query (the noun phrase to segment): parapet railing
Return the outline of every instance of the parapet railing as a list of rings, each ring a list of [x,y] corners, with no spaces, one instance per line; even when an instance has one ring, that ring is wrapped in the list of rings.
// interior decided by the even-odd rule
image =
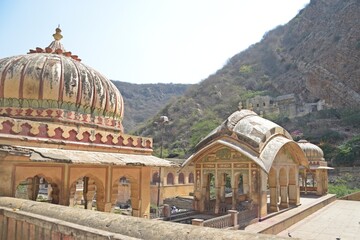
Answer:
[[[228,210],[228,214],[210,219],[206,220],[202,219],[192,219],[192,225],[195,225],[207,227],[223,229],[228,228],[237,229],[242,228],[257,220],[258,218],[258,211],[257,207],[253,207],[255,208],[244,210],[239,212],[235,210]]]
[[[258,209],[256,206],[251,209],[245,210],[238,213],[238,217],[237,218],[238,222],[238,226],[241,228],[245,227],[250,224],[250,223],[258,218]]]
[[[202,226],[221,229],[235,227],[238,225],[237,222],[238,211],[234,210],[228,210],[228,214],[210,219],[206,220],[202,219],[192,219],[192,225]]]
[[[232,214],[229,213],[229,214],[222,216],[210,219],[207,220],[203,222],[203,226],[206,227],[218,228],[222,229],[223,228],[227,228],[233,226],[233,223]]]

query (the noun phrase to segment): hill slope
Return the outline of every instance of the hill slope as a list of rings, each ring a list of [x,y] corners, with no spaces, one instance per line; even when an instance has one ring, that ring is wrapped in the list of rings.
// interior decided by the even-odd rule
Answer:
[[[264,35],[262,41],[253,45],[246,50],[232,57],[224,67],[200,83],[189,88],[183,96],[160,111],[157,116],[144,127],[138,129],[135,133],[146,136],[153,136],[155,143],[159,143],[160,137],[159,130],[149,125],[161,115],[167,115],[171,121],[170,125],[166,126],[164,146],[170,156],[184,156],[203,137],[233,112],[237,109],[239,102],[245,103],[247,99],[260,95],[267,95],[273,97],[288,94],[294,94],[295,104],[300,105],[324,100],[327,105],[334,108],[358,108],[360,104],[360,36],[360,0],[312,0],[310,4],[286,25],[280,26]],[[282,115],[273,118],[276,122]]]
[[[125,106],[124,113],[124,118],[123,122],[124,128],[126,132],[130,132],[139,127],[140,124],[144,122],[151,117],[166,105],[174,97],[183,95],[185,91],[191,84],[136,84],[128,83],[120,81],[112,81],[114,84],[120,91],[123,97]]]

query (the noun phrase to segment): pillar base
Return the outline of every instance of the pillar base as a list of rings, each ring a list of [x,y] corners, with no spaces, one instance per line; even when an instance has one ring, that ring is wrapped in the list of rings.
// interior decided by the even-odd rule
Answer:
[[[278,212],[279,211],[279,207],[277,206],[270,206],[269,210],[271,211],[269,212]]]
[[[282,209],[290,208],[289,207],[289,203],[280,203],[280,206],[278,206]]]

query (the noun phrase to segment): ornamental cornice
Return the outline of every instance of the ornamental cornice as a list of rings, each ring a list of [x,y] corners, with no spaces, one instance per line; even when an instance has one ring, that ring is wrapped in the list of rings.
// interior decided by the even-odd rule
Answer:
[[[8,117],[0,117],[0,134],[6,134],[15,136],[20,138],[25,136],[45,139],[62,140],[73,142],[87,143],[91,144],[93,143],[114,146],[124,146],[138,148],[143,148],[152,149],[152,139],[143,137],[128,135],[121,132],[84,126],[78,126],[66,125],[56,122],[40,122],[24,119],[16,119]]]
[[[72,110],[66,110],[55,108],[46,108],[42,109],[21,107],[0,107],[0,115],[3,116],[26,119],[34,119],[46,121],[58,121],[72,124],[77,123],[88,125],[97,125],[104,128],[112,128],[123,131],[121,120],[122,120],[120,116],[102,116],[98,113],[92,114],[88,113],[84,113]]]

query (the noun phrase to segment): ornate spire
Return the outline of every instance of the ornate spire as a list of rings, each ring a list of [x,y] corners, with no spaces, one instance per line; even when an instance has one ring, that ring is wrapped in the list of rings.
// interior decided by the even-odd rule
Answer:
[[[64,47],[60,41],[63,37],[61,33],[60,25],[57,25],[59,26],[55,29],[55,33],[52,35],[54,39],[55,40],[51,42],[49,46],[44,49],[37,47],[36,50],[34,50],[30,49],[29,53],[48,53],[66,55],[64,56],[70,57],[75,60],[77,61],[81,61],[81,59],[76,55],[71,55],[73,54],[69,51],[67,52],[64,48]]]
[[[59,26],[58,24],[58,26],[55,31],[57,32],[54,34],[53,35],[54,39],[57,41],[61,40],[63,37],[61,34],[60,24]]]

